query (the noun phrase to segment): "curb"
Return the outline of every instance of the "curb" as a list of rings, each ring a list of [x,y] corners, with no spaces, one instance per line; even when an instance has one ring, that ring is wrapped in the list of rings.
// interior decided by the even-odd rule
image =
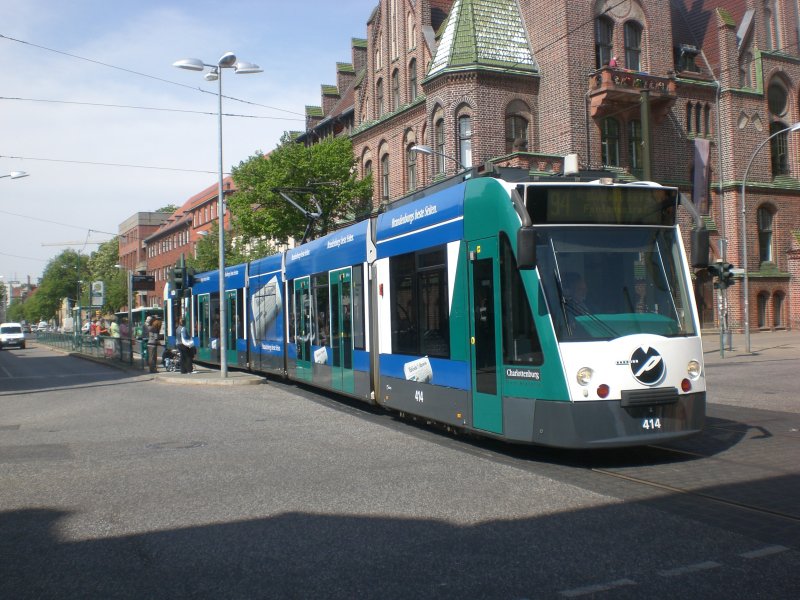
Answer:
[[[200,371],[195,374],[182,374],[178,372],[153,374],[153,380],[160,383],[179,385],[204,385],[227,386],[260,385],[266,383],[266,379],[259,376],[243,373],[236,372],[233,377],[230,372],[228,378],[222,378],[217,371]]]

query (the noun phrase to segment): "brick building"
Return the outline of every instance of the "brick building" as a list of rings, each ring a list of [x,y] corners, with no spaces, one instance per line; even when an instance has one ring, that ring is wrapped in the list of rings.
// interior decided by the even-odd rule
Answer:
[[[187,200],[175,213],[166,215],[161,226],[144,239],[144,249],[146,264],[146,274],[155,276],[156,290],[147,293],[146,304],[160,306],[163,302],[164,287],[167,281],[169,270],[173,268],[183,254],[186,258],[194,256],[196,245],[199,239],[210,231],[213,223],[217,221],[218,198],[220,193],[217,182]],[[223,180],[224,193],[226,197],[235,191],[235,186],[230,176]],[[230,229],[229,214],[226,210],[225,231]]]
[[[306,106],[307,130],[297,138],[308,144],[328,135],[350,135],[361,174],[373,173],[375,208],[465,167],[493,164],[523,166],[533,173],[559,173],[564,155],[577,152],[582,168],[615,168],[622,177],[647,178],[678,187],[698,205],[712,234],[712,260],[725,258],[740,267],[746,250],[750,329],[800,327],[800,137],[783,130],[800,120],[800,3],[781,0],[641,0],[576,2],[567,0],[381,0],[366,21],[366,38],[352,39],[352,63],[336,63],[337,85],[323,85],[320,106]],[[696,290],[705,327],[716,327],[718,299],[706,272],[697,273]],[[731,327],[742,328],[745,303],[741,279],[725,296]],[[747,176],[744,212],[740,192],[749,160],[753,162]],[[681,214],[687,244],[691,221]],[[433,155],[410,150],[417,145],[429,146]]]

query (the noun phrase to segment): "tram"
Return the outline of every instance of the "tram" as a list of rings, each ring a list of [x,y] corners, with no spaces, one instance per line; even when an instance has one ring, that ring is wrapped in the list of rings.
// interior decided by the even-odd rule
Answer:
[[[689,266],[677,220],[678,190],[653,183],[621,183],[603,178],[587,181],[565,177],[523,182],[484,175],[437,186],[397,202],[383,213],[281,253],[225,269],[226,324],[228,348],[218,349],[219,280],[217,271],[197,275],[181,310],[190,317],[200,360],[287,378],[450,427],[512,442],[572,448],[620,447],[657,443],[700,432],[705,418],[706,391],[700,331]],[[708,259],[708,237],[699,236],[693,266],[705,267]]]

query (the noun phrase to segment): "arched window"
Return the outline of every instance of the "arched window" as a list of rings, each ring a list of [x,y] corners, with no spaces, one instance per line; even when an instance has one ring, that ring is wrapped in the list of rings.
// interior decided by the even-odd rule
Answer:
[[[416,27],[413,13],[409,12],[407,16],[406,35],[407,33],[407,50],[413,50],[416,46]]]
[[[695,118],[694,131],[696,135],[702,135],[701,120],[702,122],[702,106],[699,102],[695,105],[694,118]]]
[[[392,111],[396,111],[399,107],[401,103],[400,96],[400,82],[399,73],[398,69],[395,69],[392,74],[391,83],[392,87],[391,96],[392,107],[391,108]]]
[[[458,119],[458,136],[459,148],[458,159],[462,166],[468,168],[472,165],[472,132],[471,119],[469,115],[461,115]]]
[[[629,153],[631,170],[637,177],[641,177],[643,173],[643,145],[641,121],[637,120],[631,120],[628,124],[628,137]]]
[[[688,102],[686,106],[686,129],[687,133],[692,133],[692,127],[693,119],[692,121],[693,106],[693,102]]]
[[[382,34],[378,36],[377,47],[375,53],[375,69],[378,70],[382,68],[382,56],[383,38]]]
[[[608,65],[613,55],[613,50],[612,46],[613,42],[613,22],[608,17],[602,16],[597,18],[595,25],[595,42],[596,68],[600,68]]]
[[[384,203],[388,203],[389,199],[389,180],[390,176],[389,167],[389,157],[388,153],[381,156],[381,198]]]
[[[767,310],[769,297],[766,292],[758,293],[757,300],[757,325],[759,329],[767,328]]]
[[[637,21],[629,21],[625,23],[624,30],[625,56],[625,67],[630,70],[641,71],[641,41],[642,27]]]
[[[758,207],[757,218],[759,245],[759,255],[761,263],[773,261],[773,238],[772,234],[773,226],[773,213],[767,206]]]
[[[520,152],[528,151],[528,116],[530,112],[527,104],[519,100],[515,100],[509,104],[506,110],[505,125],[505,153]]]
[[[384,99],[383,80],[378,78],[376,85],[376,105],[377,117],[381,117],[384,112]]]
[[[434,156],[435,170],[435,175],[444,174],[445,172],[444,158],[445,148],[445,139],[444,120],[441,109],[438,109],[434,114],[434,148],[435,152]]]
[[[407,184],[409,193],[417,188],[417,153],[411,150],[414,145],[413,141],[407,145],[406,155],[407,173]]]
[[[414,101],[417,97],[417,64],[416,59],[412,59],[409,63],[408,73],[409,89],[409,100]]]
[[[603,165],[612,166],[619,166],[619,124],[617,120],[609,117],[602,120],[601,145],[601,158]]]
[[[711,135],[710,112],[710,107],[708,103],[704,107],[703,119],[704,121],[704,135],[709,136]]]

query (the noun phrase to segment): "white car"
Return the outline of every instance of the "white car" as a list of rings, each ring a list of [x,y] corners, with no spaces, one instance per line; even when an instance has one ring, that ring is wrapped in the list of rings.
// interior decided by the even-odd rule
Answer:
[[[25,340],[21,323],[8,322],[0,324],[0,350],[11,346],[15,346],[24,349],[25,347]]]
[[[49,327],[47,322],[45,321],[40,321],[37,326],[37,332],[45,332],[47,331]]]

